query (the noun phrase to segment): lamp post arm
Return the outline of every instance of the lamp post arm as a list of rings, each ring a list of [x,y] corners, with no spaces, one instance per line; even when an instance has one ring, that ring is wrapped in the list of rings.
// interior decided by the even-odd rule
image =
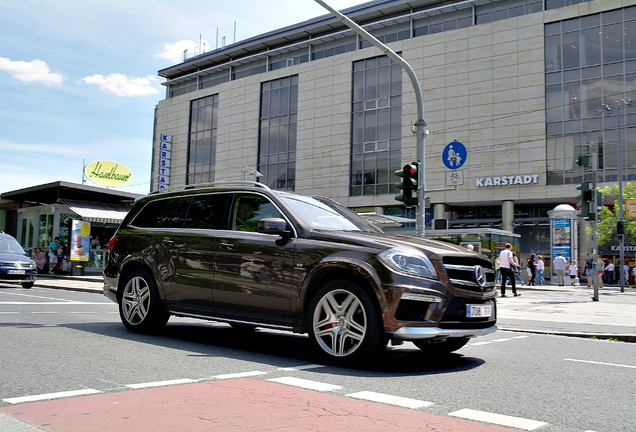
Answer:
[[[314,0],[334,15],[342,22],[359,35],[367,40],[400,65],[407,74],[413,86],[416,99],[417,109],[417,121],[414,123],[416,136],[416,144],[417,158],[420,165],[418,172],[418,202],[416,220],[417,236],[424,237],[425,215],[424,210],[426,197],[425,174],[425,148],[426,122],[424,119],[424,110],[423,97],[420,85],[416,75],[412,67],[400,56],[356,23],[346,16],[330,6],[322,0]]]

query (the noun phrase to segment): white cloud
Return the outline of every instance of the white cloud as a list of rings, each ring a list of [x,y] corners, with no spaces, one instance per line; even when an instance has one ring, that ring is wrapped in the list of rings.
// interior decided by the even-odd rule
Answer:
[[[201,43],[189,40],[182,40],[172,43],[165,43],[163,46],[163,50],[154,56],[165,59],[174,64],[184,62],[184,54],[186,54],[188,59],[199,54],[210,50],[211,48],[207,40],[202,39]],[[183,52],[187,50],[187,53]]]
[[[37,82],[41,82],[47,85],[60,85],[64,78],[62,74],[56,73],[52,73],[47,63],[41,60],[33,60],[29,62],[23,61],[13,61],[8,58],[0,57],[0,70],[4,70],[13,76],[13,78],[26,83]]]
[[[153,76],[149,75],[145,77],[132,77],[116,73],[114,74],[104,75],[96,74],[83,78],[82,81],[88,84],[95,84],[99,86],[101,90],[107,93],[112,93],[118,96],[129,97],[150,95],[159,93],[158,84],[158,80]]]

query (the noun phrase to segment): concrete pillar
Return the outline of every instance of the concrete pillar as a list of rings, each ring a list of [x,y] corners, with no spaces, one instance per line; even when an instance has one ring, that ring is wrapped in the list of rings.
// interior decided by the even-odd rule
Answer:
[[[433,210],[434,212],[434,219],[442,219],[446,217],[445,214],[445,204],[441,204],[437,203],[439,204],[434,204]]]
[[[502,201],[502,229],[507,231],[514,232],[514,201]]]

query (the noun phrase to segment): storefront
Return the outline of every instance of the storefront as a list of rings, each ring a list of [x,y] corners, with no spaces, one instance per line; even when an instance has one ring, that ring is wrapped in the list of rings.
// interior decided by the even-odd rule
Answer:
[[[18,239],[21,245],[31,254],[38,247],[49,257],[47,266],[41,271],[68,274],[99,273],[105,264],[108,242],[127,213],[138,194],[127,193],[99,187],[63,182],[56,182],[0,194],[0,209],[5,211],[5,226],[0,228]],[[55,251],[50,247],[53,241],[60,247],[60,251]],[[52,251],[56,257],[51,256]]]

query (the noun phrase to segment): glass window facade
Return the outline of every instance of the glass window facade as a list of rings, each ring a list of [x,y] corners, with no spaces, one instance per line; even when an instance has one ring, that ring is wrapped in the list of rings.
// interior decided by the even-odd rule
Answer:
[[[352,131],[351,138],[351,171],[350,192],[351,196],[385,194],[396,192],[394,173],[401,165],[402,68],[388,57],[382,56],[354,62],[353,67],[352,113],[351,118]]]
[[[258,160],[258,170],[263,176],[260,181],[272,188],[280,190],[294,190],[295,185],[298,95],[298,75],[261,83],[261,97]]]
[[[636,178],[636,110],[626,106],[625,101],[636,97],[636,7],[630,7],[548,24],[545,28],[546,116],[548,175],[548,184],[580,183],[582,172],[576,162],[579,155],[597,153],[599,162],[599,182],[616,181],[618,161],[622,160],[628,179]],[[617,150],[619,123],[621,130],[624,154],[619,157]],[[595,112],[604,104],[610,105],[611,111],[603,113]],[[620,111],[622,118],[616,117]]]
[[[207,97],[191,101],[188,149],[187,184],[193,184],[209,182],[214,180],[215,174],[216,150],[217,125],[218,111],[218,95],[212,95]]]

